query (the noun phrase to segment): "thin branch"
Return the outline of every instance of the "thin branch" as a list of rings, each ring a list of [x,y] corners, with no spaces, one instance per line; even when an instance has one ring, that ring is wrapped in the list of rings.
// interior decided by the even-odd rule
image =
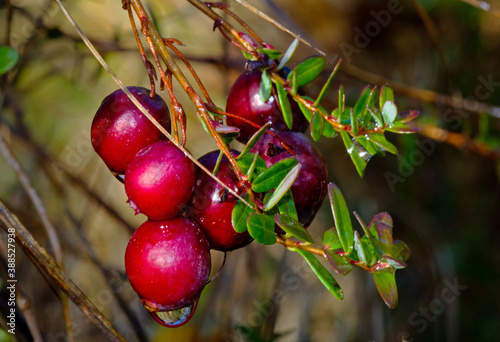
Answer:
[[[99,327],[108,338],[113,341],[126,341],[126,339],[115,329],[111,323],[64,272],[55,261],[30,233],[27,229],[9,209],[4,204],[0,199],[0,220],[2,228],[6,231],[10,228],[15,228],[15,238],[18,245],[25,253],[35,265],[38,268],[57,284],[57,285],[83,312],[95,325]]]

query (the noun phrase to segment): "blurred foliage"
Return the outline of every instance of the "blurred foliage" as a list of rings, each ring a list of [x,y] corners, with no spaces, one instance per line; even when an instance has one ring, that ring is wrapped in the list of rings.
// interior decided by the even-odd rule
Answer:
[[[102,99],[117,87],[84,46],[53,1],[14,1],[8,41],[8,1],[0,5],[0,37],[2,45],[10,45],[20,53],[16,66],[0,78],[0,133],[8,142],[39,193],[58,232],[68,274],[129,341],[140,340],[113,294],[119,293],[150,341],[233,341],[248,336],[249,341],[457,341],[461,340],[492,341],[499,335],[500,236],[500,195],[498,157],[500,100],[498,62],[500,51],[500,18],[461,1],[444,0],[398,1],[263,0],[251,2],[334,57],[336,53],[345,59],[332,88],[344,83],[347,103],[355,104],[364,86],[371,81],[353,72],[353,65],[376,74],[391,82],[488,104],[490,113],[464,110],[439,100],[428,102],[394,87],[399,107],[420,110],[419,125],[429,124],[485,144],[494,154],[486,154],[467,145],[452,144],[441,136],[387,134],[386,138],[398,148],[399,154],[372,158],[361,179],[345,151],[341,137],[320,139],[318,145],[329,162],[330,179],[341,188],[350,209],[367,218],[386,210],[394,221],[394,238],[405,241],[412,251],[407,268],[396,273],[399,296],[398,308],[390,311],[379,298],[371,275],[354,269],[348,278],[337,277],[345,295],[342,303],[331,296],[297,253],[287,253],[282,246],[261,246],[255,243],[230,255],[219,277],[206,287],[196,314],[188,325],[174,330],[157,326],[143,309],[124,275],[123,254],[132,230],[145,220],[128,209],[122,184],[116,181],[93,152],[89,139],[90,122]],[[244,67],[243,56],[218,33],[211,30],[213,23],[184,0],[156,1],[147,1],[162,34],[183,41],[182,51],[190,58],[216,104],[223,108],[228,89]],[[105,0],[97,2],[65,2],[76,20],[126,85],[149,86],[121,1]],[[31,301],[31,310],[46,341],[66,340],[61,303],[55,292],[20,250],[16,254],[18,282]],[[50,252],[49,242],[34,208],[7,161],[0,157],[0,197]],[[232,1],[231,8],[272,45],[284,52],[293,39]],[[389,9],[389,3],[403,10],[390,16],[389,23],[362,48],[345,58],[342,43],[355,47],[356,35],[377,19],[373,16]],[[180,95],[188,115],[188,147],[197,157],[215,147],[194,116],[192,106]],[[105,341],[101,333],[71,304],[75,341]],[[319,242],[324,232],[334,224],[327,202],[308,231]],[[330,74],[325,72],[322,80],[306,85],[305,91],[317,95]],[[0,330],[5,328],[4,316],[7,291],[0,289]],[[297,62],[316,52],[300,44],[294,57]],[[334,109],[339,102],[334,90],[324,98],[322,105]],[[119,220],[88,194],[89,190],[110,206],[123,221]],[[214,270],[222,263],[222,256],[214,253]],[[15,338],[30,340],[27,328]],[[490,1],[492,8],[500,9],[500,1]],[[20,316],[17,327],[27,327]],[[1,280],[7,274],[2,261]],[[430,22],[437,35],[428,30]]]

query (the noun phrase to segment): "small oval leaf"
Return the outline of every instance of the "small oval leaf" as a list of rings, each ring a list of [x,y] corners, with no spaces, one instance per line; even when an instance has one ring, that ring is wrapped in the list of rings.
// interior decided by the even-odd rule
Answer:
[[[247,229],[247,220],[250,215],[255,212],[245,204],[241,201],[239,199],[233,208],[231,219],[234,230],[239,233],[245,232]],[[249,201],[249,196],[246,196],[245,200]]]
[[[281,199],[284,195],[290,188],[295,180],[297,176],[300,171],[300,164],[298,164],[291,169],[289,173],[285,176],[281,182],[275,190],[272,195],[264,206],[263,210],[265,211],[269,210],[275,206]]]
[[[383,269],[383,270],[372,272],[375,283],[380,295],[383,299],[386,304],[389,308],[396,308],[398,301],[398,296],[395,277],[395,270],[392,268]]]
[[[380,89],[379,102],[379,108],[382,109],[386,102],[389,101],[394,101],[394,96],[393,91],[388,84],[386,84]]]
[[[15,66],[19,59],[19,53],[14,49],[8,46],[0,46],[0,75],[4,74]]]
[[[244,157],[250,151],[266,132],[269,127],[271,126],[271,122],[268,122],[258,130],[249,140],[238,157],[236,158],[240,159]]]
[[[275,82],[276,87],[277,91],[279,104],[281,109],[284,120],[288,128],[291,130],[293,126],[293,115],[289,98],[288,99],[288,94],[284,87],[281,83],[277,82]]]
[[[277,70],[279,70],[283,68],[293,55],[299,43],[299,40],[296,38],[291,44],[288,48],[283,57],[277,68]]]
[[[332,250],[342,249],[342,244],[335,228],[329,228],[324,234],[322,238],[322,242],[324,246],[331,250]]]
[[[385,124],[389,125],[393,124],[393,123],[397,116],[398,112],[397,113],[397,108],[394,102],[392,101],[386,101],[381,110],[381,113]]]
[[[329,262],[332,267],[337,274],[344,276],[348,274],[352,270],[352,266],[346,258],[335,253],[334,251],[330,250],[326,250],[324,251]]]
[[[252,186],[252,190],[259,193],[268,191],[277,187],[281,183],[283,179],[298,163],[297,159],[293,158],[284,159],[273,165],[268,169],[262,173],[253,181]]]
[[[286,215],[276,214],[275,217],[275,221],[285,232],[298,239],[305,242],[312,244],[315,242],[309,232],[296,220]]]
[[[316,111],[317,112],[313,113],[311,124],[311,137],[312,137],[314,141],[318,141],[321,137],[322,136],[325,124],[320,112]]]
[[[272,84],[271,79],[269,74],[265,69],[262,73],[262,75],[259,89],[259,93],[262,101],[267,103],[269,99],[272,91]]]
[[[276,237],[274,231],[275,224],[273,216],[264,215],[264,214],[253,213],[248,217],[247,221],[247,225],[248,231],[251,237],[258,242],[264,245],[272,245],[276,243]]]
[[[296,66],[295,70],[295,74],[296,80],[294,86],[301,87],[315,79],[319,75],[323,69],[325,65],[325,61],[323,57],[318,56],[310,57]],[[289,75],[289,79],[292,80],[290,77],[294,77]]]
[[[352,251],[353,247],[354,239],[354,233],[349,212],[344,198],[339,188],[333,183],[329,183],[328,188],[328,193],[331,205],[332,212],[334,217],[335,224],[344,252],[348,254]]]

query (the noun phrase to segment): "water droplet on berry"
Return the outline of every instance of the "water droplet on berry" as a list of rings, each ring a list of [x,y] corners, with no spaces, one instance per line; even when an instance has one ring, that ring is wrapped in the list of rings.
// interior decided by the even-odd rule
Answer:
[[[183,325],[189,321],[194,313],[198,302],[198,299],[196,302],[189,306],[182,308],[174,310],[169,311],[165,311],[149,312],[157,322],[166,327],[178,327]]]

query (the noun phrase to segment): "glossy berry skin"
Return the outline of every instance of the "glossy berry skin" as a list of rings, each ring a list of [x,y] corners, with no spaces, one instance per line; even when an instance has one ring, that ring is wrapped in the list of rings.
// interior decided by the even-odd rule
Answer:
[[[252,240],[248,232],[238,233],[234,231],[231,218],[233,209],[237,201],[236,197],[230,193],[212,178],[199,168],[197,168],[197,176],[193,195],[190,201],[188,212],[201,226],[209,242],[210,248],[221,251],[229,251],[237,249],[249,244]],[[232,189],[238,191],[237,186],[238,180],[226,157],[223,157],[216,175],[221,181]],[[209,170],[213,172],[219,155],[219,150],[208,153],[200,158],[199,162]]]
[[[272,94],[267,102],[263,102],[260,96],[259,90],[262,75],[262,71],[254,71],[250,73],[243,73],[235,82],[232,87],[228,96],[226,107],[226,112],[237,115],[257,124],[261,126],[265,125],[267,122],[271,122],[273,130],[288,130],[278,103],[278,99]],[[259,129],[234,117],[227,116],[227,125],[234,126],[240,128],[240,135],[237,139],[241,142],[246,143],[255,132]],[[289,97],[293,115],[293,124],[292,131],[304,132],[308,126],[308,122],[302,114],[296,102]]]
[[[129,164],[126,171],[124,180],[125,190],[128,196],[130,206],[138,213],[142,213],[152,220],[163,220],[172,218],[178,215],[182,209],[190,199],[195,182],[196,172],[194,163],[179,149],[169,140],[155,143],[139,151]]]
[[[320,152],[304,134],[296,132],[283,132],[275,132],[278,137],[292,147],[296,156],[292,156],[290,153],[283,149],[278,139],[268,134],[261,139],[252,150],[253,153],[259,152],[268,167],[286,158],[296,158],[301,166],[300,172],[291,188],[299,220],[305,227],[309,226],[322,204],[324,198],[327,192],[328,178],[328,172],[325,159]]]
[[[91,141],[95,150],[111,171],[120,174],[124,174],[128,163],[139,150],[155,142],[166,139],[163,135],[132,102],[120,88],[106,97],[102,102],[93,120],[91,128]],[[149,96],[150,90],[140,87],[129,87],[127,88],[159,123],[169,132],[171,127],[170,117],[167,105],[157,93],[153,99]]]
[[[132,286],[142,300],[144,306],[151,311],[168,311],[173,310],[191,305],[197,301],[209,278],[211,266],[211,258],[208,243],[201,229],[197,223],[186,218],[178,217],[171,220],[161,221],[146,221],[133,234],[127,246],[125,254],[125,266],[127,275]]]

